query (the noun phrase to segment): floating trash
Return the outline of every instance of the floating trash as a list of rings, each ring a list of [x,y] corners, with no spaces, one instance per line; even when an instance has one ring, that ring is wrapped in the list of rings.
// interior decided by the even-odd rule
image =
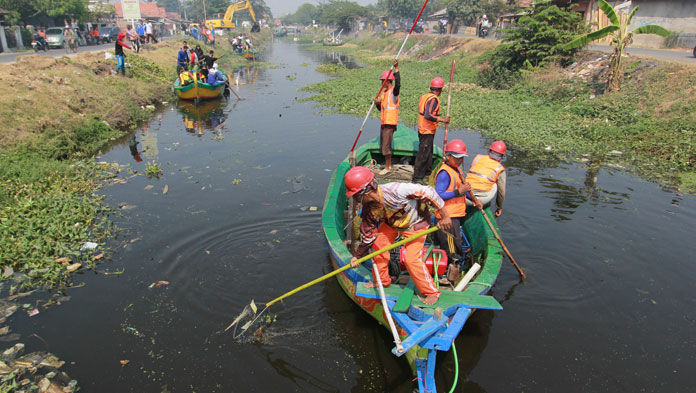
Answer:
[[[98,245],[97,243],[91,242],[85,242],[81,248],[80,251],[91,249],[96,249]]]
[[[165,286],[171,284],[167,281],[156,281],[149,285],[148,288],[156,288],[161,286]]]

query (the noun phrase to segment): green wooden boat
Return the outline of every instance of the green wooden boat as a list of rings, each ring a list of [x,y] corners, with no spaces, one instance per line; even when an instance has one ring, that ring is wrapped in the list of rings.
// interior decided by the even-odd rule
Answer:
[[[406,358],[418,382],[419,393],[436,392],[435,380],[436,356],[438,351],[448,352],[469,317],[477,309],[501,310],[501,305],[493,297],[486,294],[494,284],[501,267],[502,249],[480,212],[472,208],[462,222],[463,231],[470,244],[469,260],[482,266],[478,273],[461,293],[441,285],[441,297],[435,305],[429,306],[422,303],[412,281],[402,273],[399,282],[408,281],[404,284],[393,284],[385,289],[388,306],[395,323],[405,351],[400,354],[396,347],[392,351],[393,355]],[[351,168],[347,157],[333,173],[328,189],[322,213],[322,224],[334,270],[349,264],[352,255],[347,246],[352,235],[346,232],[348,212],[348,199],[345,194],[344,175]],[[365,288],[365,283],[372,281],[372,261],[367,261],[355,269],[348,269],[336,276],[341,287],[348,297],[385,327],[389,329],[380,295],[376,288]],[[393,138],[393,160],[404,163],[405,168],[413,164],[418,150],[418,133],[404,126],[398,126]],[[368,166],[371,162],[383,163],[378,137],[356,149],[356,165]],[[442,151],[435,146],[434,157],[436,168],[442,160]],[[495,225],[493,215],[487,207],[484,211]],[[388,181],[377,175],[377,181],[382,182]]]

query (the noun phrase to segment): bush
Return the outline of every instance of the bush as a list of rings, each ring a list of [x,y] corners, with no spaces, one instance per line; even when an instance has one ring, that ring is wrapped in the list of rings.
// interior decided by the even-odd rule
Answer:
[[[571,64],[578,49],[567,50],[560,48],[564,44],[569,42],[577,35],[586,31],[586,27],[579,13],[552,5],[545,4],[534,7],[531,14],[521,17],[517,25],[512,28],[503,30],[505,34],[503,38],[504,43],[498,46],[488,58],[491,70],[483,70],[482,81],[488,80],[495,85],[506,81],[505,75],[510,72],[515,73],[523,69],[536,67],[553,62],[557,62],[563,66]]]

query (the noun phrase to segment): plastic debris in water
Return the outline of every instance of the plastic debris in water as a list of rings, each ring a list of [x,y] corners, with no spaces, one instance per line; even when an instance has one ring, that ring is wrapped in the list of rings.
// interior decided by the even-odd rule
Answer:
[[[95,249],[97,248],[98,244],[93,242],[85,242],[81,248],[80,250]]]
[[[157,281],[150,284],[148,288],[155,288],[161,286],[169,285],[170,283],[167,281]]]

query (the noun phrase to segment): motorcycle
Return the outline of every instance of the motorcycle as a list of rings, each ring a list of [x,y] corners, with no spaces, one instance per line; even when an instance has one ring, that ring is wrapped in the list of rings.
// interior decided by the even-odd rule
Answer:
[[[37,52],[41,50],[46,51],[48,51],[48,44],[42,37],[38,37],[41,38],[37,40],[36,36],[32,41],[31,45],[34,51]]]
[[[488,34],[488,27],[486,26],[481,26],[479,30],[479,37],[481,38],[485,38]]]

